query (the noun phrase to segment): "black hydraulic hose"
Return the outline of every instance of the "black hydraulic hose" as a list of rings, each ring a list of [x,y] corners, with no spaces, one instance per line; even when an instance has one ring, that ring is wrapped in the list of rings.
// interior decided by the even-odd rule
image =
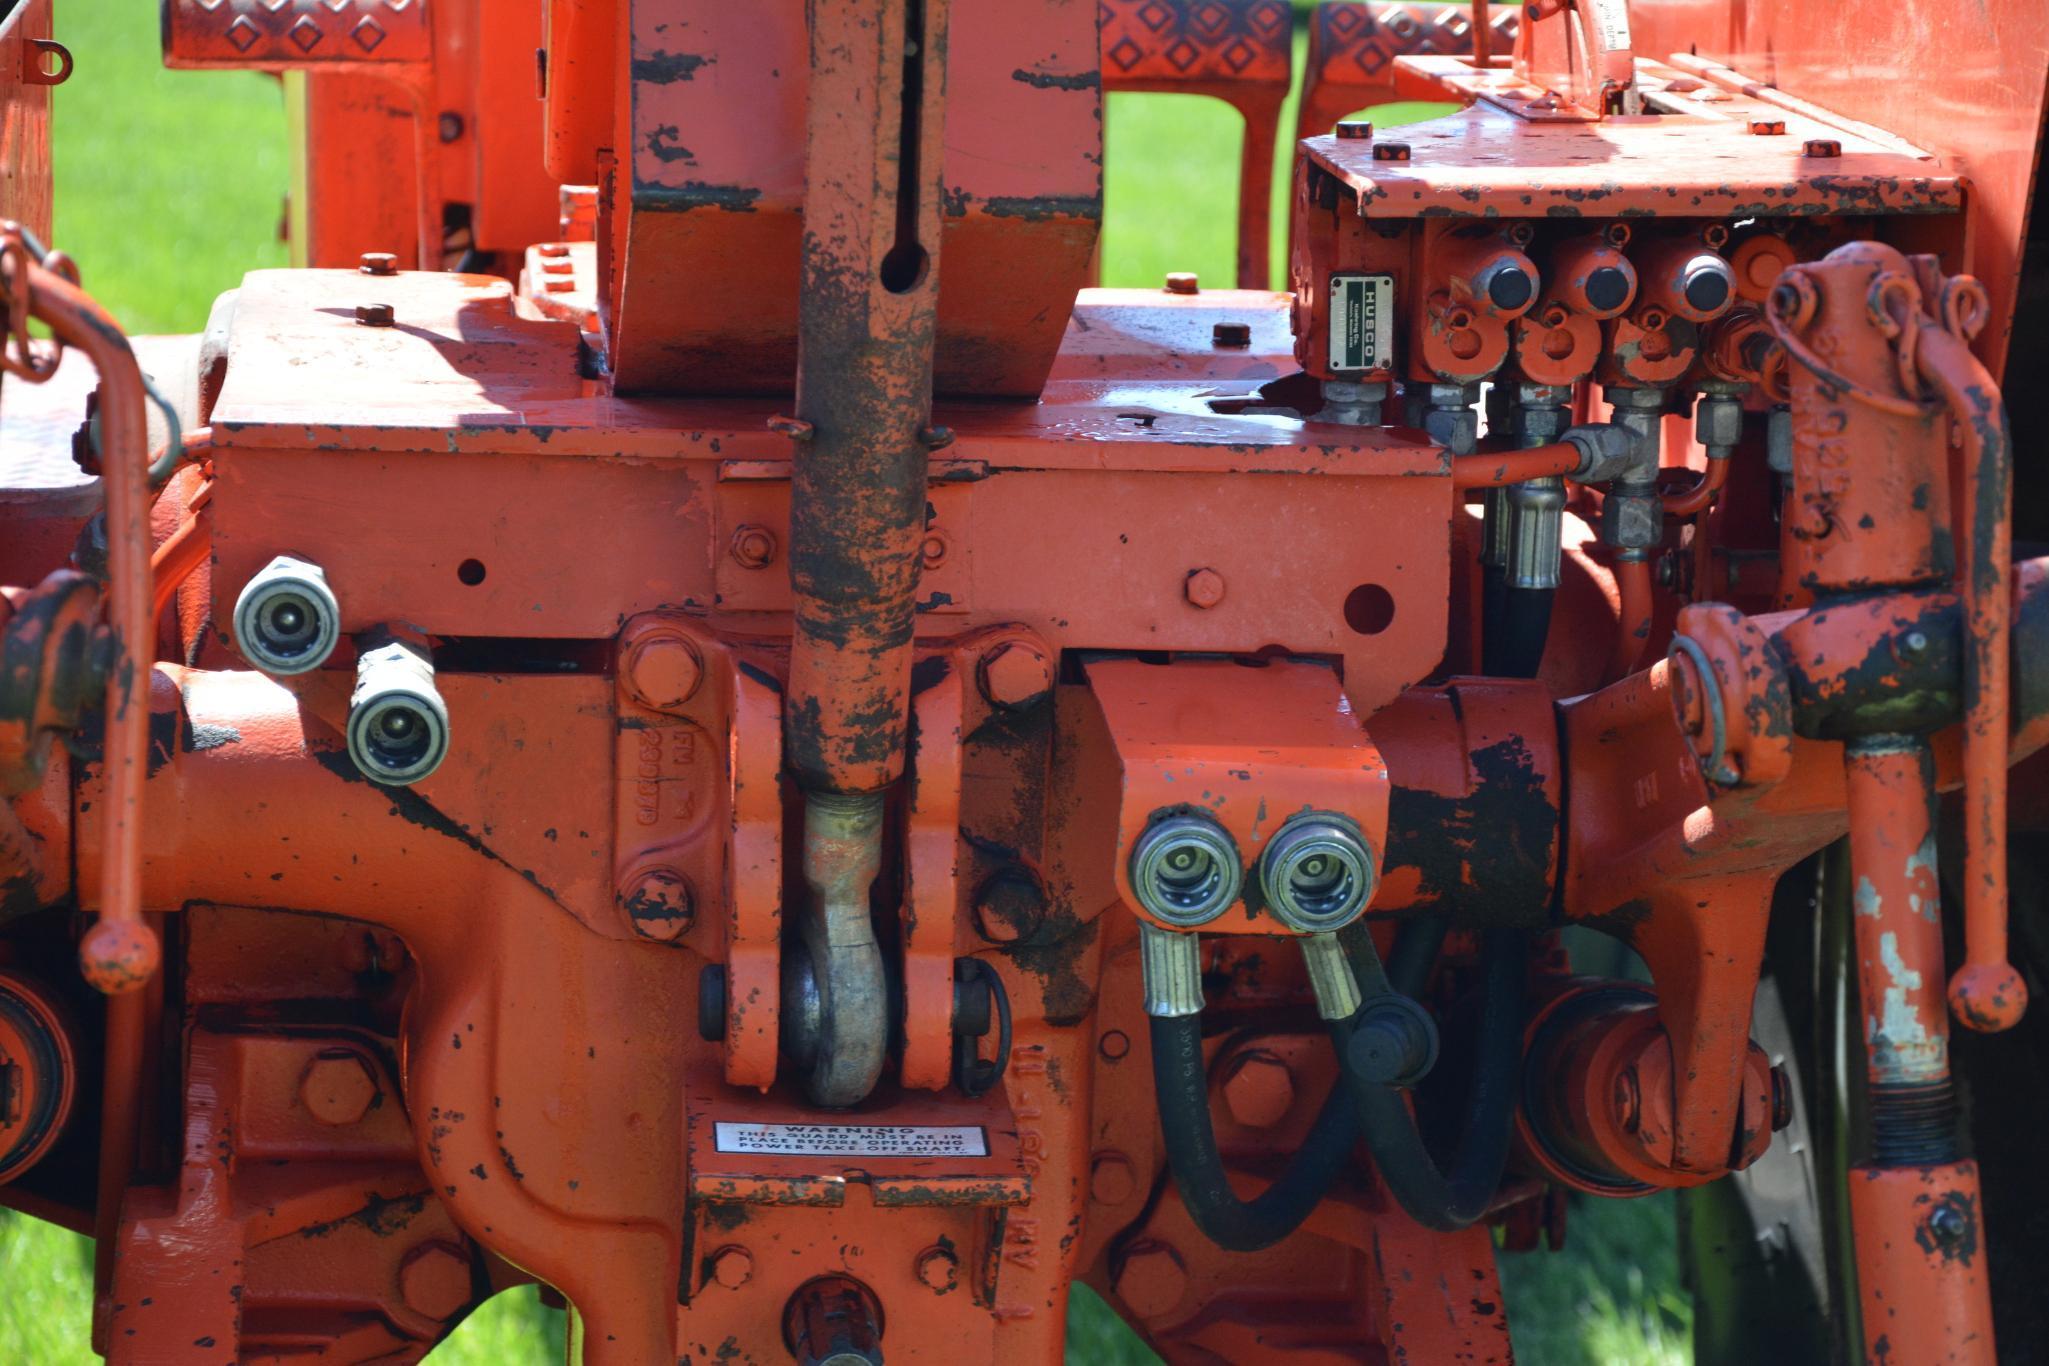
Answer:
[[[1487,605],[1498,609],[1483,622],[1483,673],[1491,678],[1535,678],[1543,658],[1551,620],[1555,589],[1504,587],[1497,602],[1491,598]]]
[[[1348,1021],[1333,1033],[1341,1038],[1341,1086],[1355,1101],[1360,1129],[1383,1181],[1406,1213],[1423,1226],[1439,1231],[1459,1230],[1483,1216],[1498,1189],[1507,1158],[1519,1085],[1526,957],[1523,934],[1513,931],[1489,931],[1483,961],[1483,1007],[1475,1069],[1457,1153],[1448,1175],[1428,1152],[1402,1089],[1373,1083],[1355,1075],[1342,1040],[1349,1035]],[[1409,969],[1398,949],[1396,972]],[[1397,988],[1408,986],[1396,975]]]
[[[1358,1135],[1358,1108],[1341,1083],[1334,1086],[1303,1143],[1279,1178],[1249,1202],[1232,1191],[1213,1131],[1199,1015],[1153,1016],[1150,1029],[1156,1097],[1168,1164],[1181,1198],[1195,1224],[1212,1242],[1229,1251],[1250,1252],[1272,1246],[1293,1233],[1321,1201],[1349,1156]]]

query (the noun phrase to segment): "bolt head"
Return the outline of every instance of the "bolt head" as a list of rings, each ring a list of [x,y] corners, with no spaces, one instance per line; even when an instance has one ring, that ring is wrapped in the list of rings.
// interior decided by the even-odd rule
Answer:
[[[397,271],[396,255],[386,252],[367,252],[360,255],[359,272],[366,275],[382,277],[395,275]]]
[[[1271,1128],[1286,1118],[1294,1103],[1292,1071],[1280,1057],[1265,1050],[1256,1049],[1243,1052],[1228,1064],[1223,1084],[1224,1098],[1234,1121],[1248,1128]]]
[[[1411,147],[1408,143],[1394,142],[1377,142],[1373,148],[1373,157],[1375,161],[1396,162],[1407,162],[1411,160]]]
[[[1213,325],[1213,344],[1220,347],[1240,348],[1249,347],[1251,343],[1251,329],[1249,323],[1239,322],[1219,322]]]
[[[1953,1247],[1962,1242],[1969,1231],[1969,1221],[1963,1210],[1956,1205],[1945,1201],[1930,1211],[1926,1221],[1931,1236],[1938,1245],[1944,1247]]]
[[[1091,1198],[1097,1203],[1108,1206],[1119,1206],[1132,1199],[1137,1192],[1136,1173],[1130,1160],[1123,1154],[1115,1151],[1106,1151],[1096,1156],[1091,1167]]]
[[[432,1241],[423,1244],[408,1254],[400,1269],[400,1286],[404,1302],[409,1309],[429,1319],[445,1321],[459,1312],[470,1302],[473,1293],[471,1267],[468,1257],[458,1248],[446,1242]]]
[[[930,531],[925,535],[921,547],[921,562],[924,570],[935,570],[943,564],[947,556],[948,542],[944,534],[936,531]]]
[[[732,1245],[717,1250],[712,1257],[712,1279],[719,1285],[727,1289],[737,1289],[743,1286],[752,1278],[753,1264],[751,1254],[744,1248],[737,1245]]]
[[[1009,641],[998,645],[982,657],[978,664],[978,684],[986,700],[998,707],[1015,710],[1027,708],[1044,699],[1050,692],[1053,680],[1052,662],[1045,652],[1034,645],[1021,641]]]
[[[394,325],[395,319],[392,305],[384,303],[369,303],[356,305],[354,311],[354,317],[357,324],[369,327],[390,327]]]
[[[639,936],[661,943],[673,943],[687,933],[694,921],[694,906],[690,885],[684,875],[673,868],[659,866],[640,871],[621,888],[620,901]]]
[[[1011,943],[1030,938],[1042,925],[1046,907],[1046,898],[1037,881],[1021,869],[1000,870],[984,885],[977,897],[975,911],[977,928],[984,938],[993,943]]]
[[[1209,568],[1198,568],[1187,575],[1184,585],[1184,595],[1187,602],[1198,609],[1208,610],[1218,606],[1225,598],[1225,583],[1220,574]]]
[[[308,1066],[301,1078],[300,1100],[307,1112],[320,1124],[339,1127],[358,1123],[366,1116],[381,1094],[381,1087],[367,1060],[351,1048],[324,1049]]]
[[[773,529],[756,524],[746,524],[736,528],[729,546],[730,556],[742,567],[750,569],[764,569],[775,560],[778,548],[778,539]]]
[[[1783,119],[1752,118],[1748,124],[1748,130],[1752,135],[1763,136],[1776,136],[1785,134],[1785,123]]]
[[[936,1293],[945,1293],[957,1288],[959,1259],[955,1252],[935,1245],[920,1253],[915,1264],[916,1274],[921,1282]]]
[[[1164,288],[1168,293],[1180,295],[1193,295],[1199,293],[1199,276],[1191,272],[1170,272],[1165,277]]]
[[[662,632],[645,636],[631,644],[622,663],[622,678],[627,692],[634,702],[651,710],[668,712],[679,709],[695,694],[702,682],[703,664],[696,647],[681,635]]]
[[[1802,156],[1814,159],[1833,159],[1842,156],[1842,146],[1840,141],[1832,139],[1808,139],[1803,144]]]
[[[1365,120],[1341,120],[1335,126],[1335,135],[1341,140],[1370,140],[1373,135],[1373,123]]]
[[[1143,1318],[1157,1318],[1169,1314],[1182,1303],[1187,1287],[1187,1273],[1181,1257],[1170,1245],[1153,1240],[1144,1240],[1129,1247],[1118,1265],[1115,1280],[1116,1294],[1132,1312]]]

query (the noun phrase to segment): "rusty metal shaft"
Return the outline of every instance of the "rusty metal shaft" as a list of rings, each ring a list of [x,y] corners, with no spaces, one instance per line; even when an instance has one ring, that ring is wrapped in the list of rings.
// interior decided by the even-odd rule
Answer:
[[[795,624],[785,723],[788,763],[807,791],[877,793],[902,776],[914,613],[926,500],[927,442],[936,315],[946,0],[820,0],[812,6],[812,61],[802,271],[797,409],[802,424],[793,464],[790,565]]]

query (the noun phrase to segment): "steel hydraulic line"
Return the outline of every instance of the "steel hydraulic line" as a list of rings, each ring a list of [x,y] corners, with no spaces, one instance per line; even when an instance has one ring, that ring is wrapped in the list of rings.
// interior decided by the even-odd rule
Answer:
[[[1563,441],[1528,449],[1478,453],[1452,456],[1453,483],[1459,489],[1494,487],[1521,483],[1532,479],[1575,475],[1586,459],[1585,449],[1571,442]]]
[[[2026,984],[2008,959],[2007,773],[2009,761],[2012,461],[2006,413],[1997,385],[1960,336],[1938,327],[1921,328],[1915,357],[1921,377],[1940,393],[1961,432],[1965,511],[1972,531],[1961,589],[1968,646],[1964,661],[1963,761],[1965,828],[1964,896],[1966,961],[1951,978],[1949,999],[1960,1020],[1974,1030],[1994,1032],[2017,1023],[2027,1004]],[[1958,291],[1944,299],[1945,312],[1959,311]]]
[[[109,619],[115,641],[106,685],[104,763],[107,796],[99,886],[100,914],[80,945],[81,966],[91,984],[107,994],[101,1132],[95,1214],[95,1289],[103,1297],[110,1284],[121,1199],[134,1166],[148,998],[140,990],[155,973],[160,953],[157,937],[141,916],[141,807],[148,752],[146,664],[152,633],[148,512],[149,464],[143,377],[127,340],[114,320],[75,284],[39,264],[27,266],[28,309],[62,343],[86,353],[100,378]]]
[[[1647,559],[1631,556],[1617,559],[1614,566],[1619,600],[1618,632],[1608,671],[1610,680],[1622,678],[1633,672],[1643,652],[1652,624],[1652,590],[1650,565]]]
[[[152,620],[159,620],[174,598],[180,586],[212,554],[211,526],[198,514],[210,497],[212,485],[209,481],[202,484],[195,493],[179,526],[154,552],[151,559],[152,599]]]

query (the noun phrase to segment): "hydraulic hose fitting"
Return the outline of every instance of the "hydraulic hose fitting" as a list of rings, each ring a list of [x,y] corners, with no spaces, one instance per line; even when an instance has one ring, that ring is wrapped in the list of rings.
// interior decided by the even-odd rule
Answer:
[[[243,655],[261,671],[274,676],[296,675],[316,669],[328,659],[340,638],[340,608],[320,565],[289,555],[278,555],[247,582],[237,599],[233,617],[235,637]]]
[[[384,632],[358,656],[356,686],[351,696],[346,732],[348,753],[353,763],[370,781],[387,786],[407,786],[431,775],[446,757],[449,743],[449,714],[437,689],[431,650],[422,639]]]
[[[1728,310],[1736,300],[1736,277],[1728,261],[1697,238],[1673,237],[1653,244],[1640,255],[1638,267],[1642,298],[1693,324],[1706,322]]]
[[[1269,912],[1287,928],[1310,934],[1329,933],[1354,920],[1364,909],[1377,889],[1378,875],[1374,851],[1354,821],[1333,813],[1303,812],[1289,819],[1267,844],[1259,863],[1260,884]]]
[[[1128,868],[1131,885],[1143,911],[1169,926],[1191,929],[1213,920],[1240,898],[1245,869],[1233,837],[1217,822],[1206,816],[1189,813],[1158,818],[1134,843]]]
[[[1306,973],[1316,1000],[1320,1017],[1328,1021],[1349,1019],[1359,1010],[1363,996],[1345,950],[1334,932],[1307,935],[1300,941]]]
[[[1314,416],[1317,421],[1349,426],[1376,427],[1382,425],[1383,408],[1391,389],[1387,382],[1358,382],[1343,380],[1324,380],[1321,386],[1325,406]]]
[[[1141,921],[1140,930],[1141,969],[1146,1013],[1158,1020],[1198,1015],[1204,1007],[1200,965],[1200,941],[1196,934],[1166,930]]]

